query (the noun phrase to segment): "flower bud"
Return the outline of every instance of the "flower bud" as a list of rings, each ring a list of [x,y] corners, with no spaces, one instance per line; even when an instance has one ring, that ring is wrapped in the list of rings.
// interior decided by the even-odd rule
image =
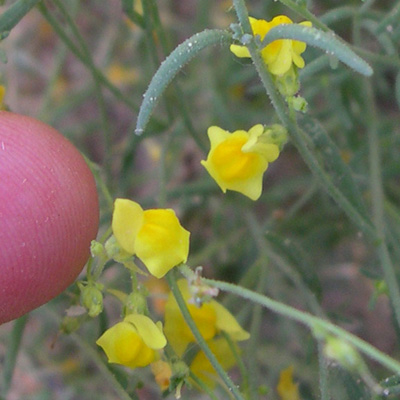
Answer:
[[[126,298],[124,306],[124,315],[135,314],[144,314],[147,310],[147,302],[145,296],[142,294],[138,292],[134,292],[129,294]]]
[[[358,352],[351,344],[336,337],[330,336],[326,338],[326,342],[324,350],[325,355],[329,358],[335,361],[344,368],[350,371],[354,371],[361,372],[365,366],[362,358]]]
[[[100,314],[103,309],[103,297],[102,293],[103,285],[96,283],[89,283],[86,287],[82,282],[78,282],[78,286],[81,291],[81,296],[80,298],[82,306],[88,310],[88,315],[93,318]]]

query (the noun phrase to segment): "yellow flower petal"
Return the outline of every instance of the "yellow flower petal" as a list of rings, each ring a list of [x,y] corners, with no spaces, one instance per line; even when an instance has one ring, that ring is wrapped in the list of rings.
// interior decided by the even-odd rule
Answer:
[[[219,331],[223,331],[227,333],[233,340],[240,341],[249,339],[250,334],[241,327],[233,315],[222,305],[215,301],[211,301],[210,303],[216,314],[216,326]]]
[[[222,129],[222,128],[216,126],[212,126],[210,127],[209,127],[207,132],[209,140],[210,140],[211,147],[217,146],[219,144],[223,142],[229,138],[231,134],[227,131]]]
[[[250,58],[250,54],[249,51],[246,46],[244,46],[232,44],[230,47],[230,51],[238,57],[241,58]]]
[[[112,223],[112,227],[113,233],[117,241],[122,248],[122,249],[131,254],[135,254],[135,241],[138,233],[142,226],[144,215],[144,211],[138,203],[127,199],[115,199]]]
[[[299,392],[298,389],[298,385],[293,382],[293,366],[289,366],[289,367],[281,371],[277,388],[278,393],[281,399],[282,400],[300,400]]]
[[[162,277],[171,269],[177,265],[187,260],[189,249],[189,239],[190,233],[181,226],[173,210],[169,209],[154,209],[144,211],[144,219],[141,228],[136,237],[135,248],[136,255],[140,258],[152,275],[158,278]]]
[[[144,315],[138,314],[129,314],[125,319],[125,321],[131,323],[136,329],[138,333],[148,347],[152,349],[160,349],[166,346],[166,339],[164,335],[160,329],[151,319]]]
[[[208,340],[214,337],[217,331],[216,326],[217,317],[214,309],[211,305],[206,303],[199,307],[193,304],[188,304],[188,309],[200,332],[204,339]],[[190,342],[194,342],[195,339],[189,327],[184,322],[183,334],[187,337]]]
[[[208,359],[202,351],[199,351],[194,358],[190,365],[190,370],[206,384],[209,388],[214,389],[217,379],[217,374]],[[228,370],[233,367],[236,363],[234,355],[226,340],[223,338],[219,338],[207,342],[210,349],[224,369]]]

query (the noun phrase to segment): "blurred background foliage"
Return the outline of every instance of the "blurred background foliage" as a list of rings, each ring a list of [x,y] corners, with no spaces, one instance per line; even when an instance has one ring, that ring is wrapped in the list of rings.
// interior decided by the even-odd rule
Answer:
[[[235,58],[227,48],[217,47],[206,49],[180,72],[159,103],[146,132],[140,137],[133,133],[142,96],[160,63],[179,43],[205,28],[227,29],[237,21],[230,0],[163,0],[146,2],[134,1],[136,23],[122,11],[127,2],[118,0],[47,1],[31,10],[0,44],[1,55],[8,61],[0,64],[0,83],[6,86],[5,101],[10,110],[35,117],[55,127],[73,142],[94,165],[97,176],[102,207],[102,235],[109,225],[113,205],[101,187],[105,185],[112,198],[125,197],[139,201],[145,208],[169,205],[178,211],[183,225],[192,233],[189,266],[203,265],[206,276],[238,283],[298,308],[320,313],[394,357],[398,356],[399,332],[392,320],[392,312],[387,295],[379,296],[375,289],[382,276],[375,250],[319,185],[290,142],[265,174],[263,197],[255,203],[236,193],[223,194],[200,165],[208,147],[207,128],[214,124],[228,130],[247,129],[257,123],[277,123],[277,117],[250,61]],[[400,6],[396,1],[307,1],[308,9],[350,44],[374,68],[374,75],[367,79],[310,46],[305,53],[306,67],[300,72],[301,94],[309,103],[309,114],[320,122],[340,149],[343,160],[349,165],[366,204],[370,205],[370,171],[367,132],[372,123],[378,132],[385,200],[385,220],[389,245],[398,275],[400,226],[399,200],[400,96],[400,18],[388,19]],[[103,370],[110,367],[134,399],[153,399],[162,397],[147,370],[128,372],[105,363],[94,343],[109,321],[115,321],[120,313],[115,299],[106,299],[107,315],[84,324],[71,336],[57,334],[66,308],[78,297],[77,287],[71,287],[69,291],[32,313],[28,321],[8,399],[118,399]],[[290,321],[230,296],[222,300],[252,334],[251,340],[243,345],[243,354],[256,386],[269,388],[267,395],[259,394],[260,399],[276,399],[275,389],[280,371],[291,364],[303,399],[318,399],[318,359],[316,345],[308,331]],[[332,399],[371,399],[372,395],[359,378],[331,364]],[[251,16],[268,20],[282,13],[301,23],[303,18],[278,1],[250,0],[246,2]],[[109,287],[129,288],[129,274],[109,264],[103,279]],[[0,328],[0,362],[4,361],[12,326],[11,322]],[[377,380],[385,377],[385,371],[374,365]],[[183,398],[203,398],[202,394],[183,392]],[[15,2],[6,0],[0,8],[1,14]],[[367,102],[373,90],[374,108]]]

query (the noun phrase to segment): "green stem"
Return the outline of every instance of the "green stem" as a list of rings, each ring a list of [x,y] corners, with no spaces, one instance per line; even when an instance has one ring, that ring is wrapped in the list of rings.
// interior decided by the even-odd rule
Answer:
[[[249,378],[249,389],[250,399],[257,399],[257,392],[256,388],[259,380],[259,372],[257,368],[257,364],[252,360],[256,360],[259,347],[259,343],[262,321],[263,308],[259,305],[254,305],[252,312],[252,318],[250,328],[250,339],[247,347],[249,354],[248,360]],[[267,264],[259,262],[258,264],[259,268],[259,280],[256,288],[257,292],[261,293],[265,290],[267,278]]]
[[[392,262],[388,251],[385,236],[384,211],[384,196],[382,179],[380,146],[376,122],[376,110],[371,85],[369,81],[365,81],[364,85],[366,93],[366,103],[365,108],[367,111],[367,126],[369,153],[370,173],[371,177],[370,182],[373,216],[378,235],[382,239],[378,245],[378,255],[381,262],[385,281],[388,288],[396,319],[398,325],[400,328],[400,291],[399,286]]]
[[[329,391],[329,380],[328,382],[329,376],[329,372],[325,358],[323,352],[323,342],[320,340],[318,340],[318,349],[319,371],[319,383],[320,393],[321,395],[320,400],[330,400]]]
[[[235,343],[231,338],[229,335],[224,332],[223,331],[222,335],[228,344],[231,350],[234,357],[242,378],[242,383],[243,391],[247,394],[249,387],[249,376],[250,374],[245,365],[240,354],[239,353],[238,348]],[[254,398],[255,399],[257,397],[250,397],[250,399]],[[248,398],[248,395],[245,397]]]
[[[60,0],[53,0],[61,13],[67,25],[70,27],[71,31],[75,37],[91,73],[93,79],[95,90],[95,95],[99,108],[102,125],[105,148],[104,165],[109,184],[113,183],[111,170],[112,168],[111,164],[112,158],[112,146],[111,133],[112,131],[107,116],[106,106],[100,81],[97,72],[97,70],[90,52],[86,44],[75,23]]]
[[[203,281],[210,286],[215,287],[223,291],[229,292],[240,297],[261,305],[276,313],[294,320],[307,326],[311,329],[317,328],[332,334],[356,347],[362,352],[373,359],[394,372],[400,374],[400,362],[395,360],[368,343],[343,329],[323,319],[314,316],[308,313],[299,310],[265,296],[244,288],[229,283],[203,278]]]
[[[197,327],[190,313],[183,297],[178,287],[174,273],[172,269],[166,276],[167,281],[174,296],[182,315],[193,334],[198,344],[208,359],[215,370],[226,385],[228,389],[233,395],[236,400],[245,400],[229,376],[220,364],[210,349]]]
[[[218,400],[218,398],[216,396],[208,386],[196,375],[192,372],[190,372],[190,378],[210,397],[210,399],[214,400]]]
[[[5,356],[4,365],[1,393],[7,399],[7,394],[11,385],[17,357],[20,348],[21,342],[25,328],[28,319],[28,315],[24,315],[15,321],[11,332],[9,336],[10,340],[7,347],[7,351]]]

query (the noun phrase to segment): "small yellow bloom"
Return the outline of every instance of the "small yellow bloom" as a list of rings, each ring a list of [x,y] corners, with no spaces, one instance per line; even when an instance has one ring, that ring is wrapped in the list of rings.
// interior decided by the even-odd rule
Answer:
[[[249,333],[242,329],[232,314],[224,307],[214,300],[204,303],[199,307],[189,302],[192,297],[186,280],[182,279],[178,281],[178,286],[184,298],[190,313],[200,332],[205,340],[211,340],[222,331],[229,335],[233,340],[238,341],[249,339]],[[165,334],[169,342],[179,357],[183,354],[188,344],[195,341],[193,334],[187,325],[183,317],[172,293],[170,293],[166,304],[165,313]]]
[[[156,325],[151,319],[143,315],[137,314],[130,314],[122,321],[107,330],[96,342],[103,349],[107,356],[110,363],[120,364],[132,368],[147,366],[156,359],[156,350],[162,349],[166,344],[166,339],[160,326]]]
[[[151,274],[157,278],[161,278],[171,269],[175,266],[187,260],[189,249],[189,239],[190,233],[181,226],[177,217],[172,209],[153,209],[144,211],[138,203],[125,199],[116,199],[114,206],[114,210],[112,224],[113,233],[117,241],[123,250],[130,254],[136,254],[139,259],[143,262]]]
[[[281,39],[271,43],[261,50],[261,54],[270,72],[275,75],[282,75],[289,71],[293,63],[299,68],[303,68],[305,63],[301,55],[306,50],[306,43],[299,41],[288,39]],[[279,15],[269,22],[265,20],[259,20],[251,17],[249,18],[253,33],[254,36],[259,35],[262,41],[271,28],[283,24],[291,24],[293,23],[291,19],[284,15]],[[231,45],[230,49],[237,57],[246,58],[251,57],[247,47],[239,45]],[[312,25],[310,21],[305,21],[299,24],[305,26],[310,26]]]
[[[279,147],[273,143],[268,143],[264,134],[264,129],[263,125],[259,124],[254,126],[247,132],[243,130],[238,130],[232,133],[215,126],[209,127],[208,132],[211,148],[206,161],[201,161],[202,164],[225,193],[227,189],[239,192],[256,201],[261,196],[263,174],[267,169],[269,163],[277,159],[279,155]]]
[[[300,400],[298,388],[298,384],[293,383],[293,366],[289,366],[289,367],[281,371],[277,388],[278,393],[281,399],[282,400]]]

